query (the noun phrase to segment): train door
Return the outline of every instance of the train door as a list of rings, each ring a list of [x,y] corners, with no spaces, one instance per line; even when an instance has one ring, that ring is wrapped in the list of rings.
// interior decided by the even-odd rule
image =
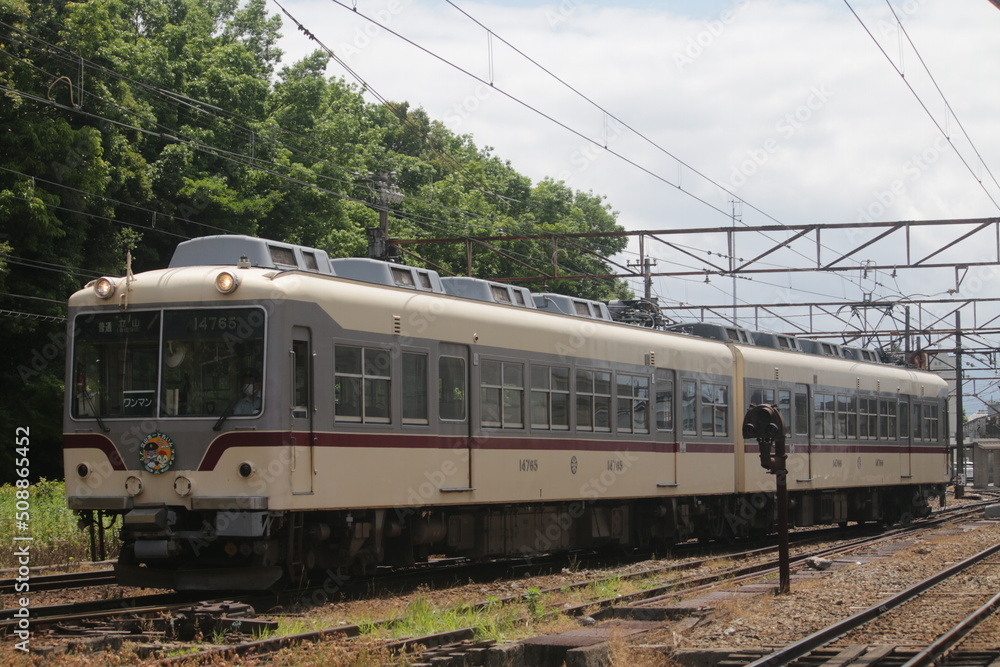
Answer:
[[[472,439],[470,405],[472,401],[470,355],[468,346],[449,343],[440,343],[437,374],[438,400],[438,417],[440,433],[445,442],[451,443],[449,461],[455,472],[445,480],[440,488],[441,492],[463,492],[472,490]]]
[[[901,400],[898,408],[899,414],[899,425],[898,430],[900,450],[899,458],[900,472],[900,476],[906,478],[912,477],[911,462],[912,429],[909,424],[910,414],[910,403],[908,399]]]
[[[674,374],[672,370],[656,369],[655,382],[655,423],[657,448],[656,481],[658,488],[677,487],[677,472],[678,440],[674,416],[676,412]]]
[[[296,326],[292,330],[292,344],[290,350],[290,403],[291,431],[289,444],[290,448],[290,465],[292,494],[313,493],[314,443],[313,420],[313,364],[311,340],[311,333],[308,328]]]

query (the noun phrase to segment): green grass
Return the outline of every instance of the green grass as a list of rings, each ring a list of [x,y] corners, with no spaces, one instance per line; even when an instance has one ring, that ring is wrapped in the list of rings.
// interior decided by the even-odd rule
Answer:
[[[78,562],[90,560],[89,533],[78,528],[76,515],[66,507],[65,482],[43,479],[29,487],[27,530],[19,529],[16,515],[19,511],[17,507],[17,488],[11,485],[0,486],[0,514],[4,519],[0,524],[0,568],[13,568],[19,565],[13,552],[23,544],[29,544],[30,567]],[[115,530],[106,532],[109,547],[114,544]],[[32,541],[15,541],[14,536],[30,536]]]
[[[476,638],[481,640],[490,639],[502,642],[515,627],[523,625],[522,610],[515,605],[504,605],[493,599],[483,608],[473,608],[465,605],[449,608],[440,608],[425,598],[419,597],[408,604],[402,615],[395,621],[386,626],[376,628],[373,624],[367,625],[360,623],[363,633],[382,638],[398,638],[420,636],[471,627],[476,630]]]

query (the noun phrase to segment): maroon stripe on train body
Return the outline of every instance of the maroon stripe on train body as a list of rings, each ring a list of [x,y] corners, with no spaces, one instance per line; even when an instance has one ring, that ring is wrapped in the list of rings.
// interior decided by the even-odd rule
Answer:
[[[860,443],[842,444],[826,443],[818,444],[814,442],[811,446],[811,452],[805,451],[806,443],[794,443],[797,448],[793,455],[812,454],[847,453],[872,454],[882,454],[905,453],[907,445],[900,443]],[[936,444],[916,444],[910,445],[910,452],[919,454],[946,453],[948,448]],[[755,455],[759,453],[759,444],[747,442],[745,448],[745,453]]]
[[[583,451],[673,453],[680,450],[677,442],[601,440],[586,440],[563,438],[522,438],[481,436],[477,437],[383,433],[338,433],[322,432],[313,434],[312,446],[321,447],[340,447],[423,449],[463,449],[468,448],[483,450]],[[291,438],[295,436],[297,445],[308,446],[306,433],[232,431],[221,435],[212,442],[198,467],[200,471],[214,470],[225,451],[235,447],[279,447],[291,444]],[[733,453],[733,443],[686,443],[685,448],[687,453]]]
[[[76,433],[72,434],[64,434],[63,440],[64,449],[97,449],[102,451],[107,457],[111,465],[113,470],[119,470],[123,471],[127,469],[123,460],[113,441],[104,435],[95,433]]]

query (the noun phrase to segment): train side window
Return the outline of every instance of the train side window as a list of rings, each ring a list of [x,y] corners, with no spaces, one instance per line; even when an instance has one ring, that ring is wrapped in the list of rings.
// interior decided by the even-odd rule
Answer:
[[[826,394],[816,393],[814,396],[814,434],[817,439],[831,439],[835,437],[834,431],[835,415],[835,396],[831,394]]]
[[[702,401],[701,407],[702,413],[702,434],[706,436],[726,436],[728,432],[728,386],[710,383],[703,383],[701,395]]]
[[[657,430],[662,431],[674,431],[674,419],[673,415],[674,409],[673,399],[674,395],[673,379],[666,379],[658,377],[656,383],[656,401],[655,408]]]
[[[482,426],[496,428],[523,428],[523,399],[524,389],[523,364],[514,362],[503,362],[495,360],[483,360],[481,364],[481,400],[480,405]]]
[[[761,404],[773,405],[774,401],[775,391],[772,389],[758,388],[753,388],[751,396],[751,404],[756,405],[763,405]]]
[[[880,438],[891,440],[895,440],[897,431],[897,403],[893,400],[883,399],[879,401],[879,432]]]
[[[847,439],[849,436],[849,428],[848,423],[850,415],[848,408],[848,396],[838,394],[836,397],[837,405],[837,422],[836,437],[839,439]]]
[[[611,372],[584,370],[576,370],[575,379],[577,418],[577,430],[584,431],[610,431],[611,390]]]
[[[859,435],[861,439],[866,439],[873,440],[878,438],[878,424],[877,399],[861,397],[859,400]]]
[[[939,426],[938,407],[935,405],[923,405],[923,436],[924,440],[935,442],[939,440]]]
[[[402,420],[404,424],[428,424],[428,355],[423,353],[403,352],[402,357]]]
[[[569,368],[560,367],[533,366],[531,368],[531,420],[533,428],[545,430],[551,429],[558,430],[567,430],[569,426]]]
[[[693,380],[685,380],[682,384],[682,424],[683,434],[688,435],[697,435],[697,397],[698,395],[697,382]]]
[[[899,422],[898,429],[900,438],[906,440],[909,436],[910,431],[909,427],[910,405],[906,399],[900,402],[898,414],[899,416]]]
[[[921,431],[922,425],[922,416],[921,405],[918,403],[913,404],[912,422],[911,420],[912,428],[912,436],[914,440],[918,440],[922,439],[922,435]]]
[[[778,410],[781,414],[781,418],[785,423],[785,435],[786,437],[792,434],[792,392],[786,389],[778,389]]]
[[[649,377],[626,374],[617,374],[617,428],[619,432],[628,433],[649,433],[648,415],[649,395]]]
[[[299,340],[294,340],[292,348],[293,354],[293,381],[292,394],[293,406],[292,411],[295,418],[307,418],[309,411],[309,345],[307,341]]]
[[[809,408],[808,389],[806,385],[802,384],[796,384],[795,395],[795,434],[808,436],[809,432]]]
[[[854,440],[858,440],[858,398],[855,396],[849,396],[847,402],[847,437]]]
[[[390,419],[391,359],[389,351],[381,348],[366,348],[342,345],[335,345],[335,420],[340,421],[375,423],[388,423]]]
[[[466,364],[465,359],[458,357],[443,356],[439,357],[438,379],[439,415],[441,420],[456,421],[464,421],[466,417]]]

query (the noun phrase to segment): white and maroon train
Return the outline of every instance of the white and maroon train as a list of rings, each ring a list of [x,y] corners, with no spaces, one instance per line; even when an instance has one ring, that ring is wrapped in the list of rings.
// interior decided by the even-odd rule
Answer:
[[[724,341],[618,323],[604,304],[468,278],[440,278],[435,272],[365,259],[329,259],[324,251],[243,236],[213,236],[180,243],[168,268],[94,282],[70,298],[64,467],[69,506],[83,515],[121,516],[119,576],[121,583],[182,589],[262,589],[300,580],[316,570],[410,563],[437,554],[492,557],[574,549],[667,545],[693,538],[714,539],[768,532],[774,525],[774,480],[759,466],[756,442],[745,442],[738,426],[751,403],[777,404],[786,422],[792,520],[798,525],[894,520],[926,513],[947,482],[946,385],[938,376],[911,368],[800,352],[794,339],[760,335],[755,346],[742,330],[723,331]]]

